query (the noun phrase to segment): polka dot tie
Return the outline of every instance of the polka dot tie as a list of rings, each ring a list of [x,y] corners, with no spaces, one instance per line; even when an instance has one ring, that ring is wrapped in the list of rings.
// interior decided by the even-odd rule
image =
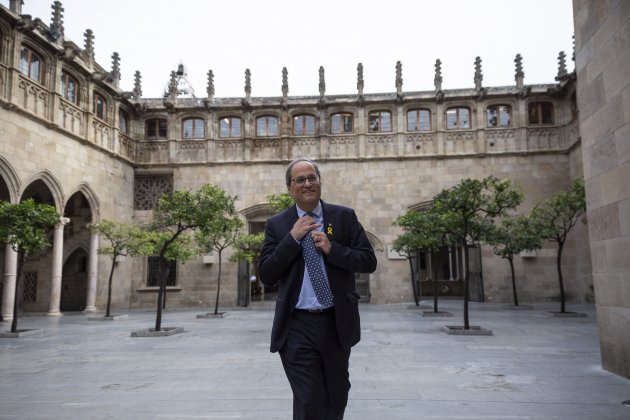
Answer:
[[[309,231],[301,241],[304,259],[315,294],[319,303],[325,306],[333,306],[333,298],[331,290],[321,264],[319,251],[316,248],[312,236]],[[315,217],[312,213],[308,213],[308,216]]]

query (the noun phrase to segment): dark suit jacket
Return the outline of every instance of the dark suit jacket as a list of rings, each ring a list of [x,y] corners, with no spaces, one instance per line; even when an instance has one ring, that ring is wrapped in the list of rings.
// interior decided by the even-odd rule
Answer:
[[[376,269],[377,261],[372,247],[362,226],[359,222],[353,209],[337,205],[327,204],[322,201],[323,215],[323,232],[327,233],[332,246],[329,255],[323,255],[329,281],[334,298],[336,323],[340,344],[344,349],[348,349],[360,341],[360,323],[358,307],[358,301],[360,297],[356,291],[355,273],[371,273]],[[282,349],[286,339],[295,306],[301,289],[305,267],[300,245],[289,233],[298,218],[297,210],[294,206],[267,220],[259,265],[259,273],[262,283],[269,286],[279,282],[279,286],[271,339],[271,351],[275,352]]]

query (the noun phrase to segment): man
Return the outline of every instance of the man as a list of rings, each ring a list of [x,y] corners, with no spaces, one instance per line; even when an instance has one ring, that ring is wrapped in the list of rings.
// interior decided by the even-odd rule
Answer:
[[[293,392],[293,418],[303,420],[343,419],[350,387],[348,367],[351,347],[360,340],[360,324],[358,306],[359,296],[355,289],[355,272],[371,273],[377,268],[376,256],[353,209],[320,201],[322,179],[318,164],[304,158],[299,158],[290,163],[286,171],[286,183],[288,191],[295,201],[295,205],[267,220],[259,267],[259,276],[263,284],[269,286],[279,283],[271,341],[271,352],[278,351]]]

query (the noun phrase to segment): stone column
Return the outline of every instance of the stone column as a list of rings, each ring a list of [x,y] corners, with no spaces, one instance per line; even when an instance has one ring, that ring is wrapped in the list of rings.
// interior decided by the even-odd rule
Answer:
[[[90,243],[88,267],[88,275],[87,294],[85,312],[96,312],[95,304],[97,287],[97,272],[98,256],[97,252],[98,248],[98,234],[92,232],[90,239]]]
[[[60,307],[63,260],[63,237],[64,225],[69,222],[69,219],[61,217],[59,224],[55,225],[53,244],[53,253],[52,270],[50,292],[49,310],[48,313],[49,316],[61,316]]]
[[[448,248],[449,262],[449,281],[453,281],[454,280],[453,275],[453,269],[452,254],[452,250],[453,248],[449,246]]]
[[[1,312],[4,321],[12,321],[13,318],[14,302],[16,283],[17,263],[18,255],[9,244],[5,249],[5,267],[2,295]]]

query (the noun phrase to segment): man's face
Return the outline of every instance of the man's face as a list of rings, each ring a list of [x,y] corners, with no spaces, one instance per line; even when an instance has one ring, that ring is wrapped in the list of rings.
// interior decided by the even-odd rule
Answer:
[[[308,178],[318,177],[314,167],[311,163],[304,161],[300,161],[293,166],[291,172],[291,178],[292,180],[288,188],[289,193],[300,208],[306,211],[313,210],[319,202],[321,194],[321,179],[311,183]],[[302,180],[306,180],[301,184],[298,182]]]

